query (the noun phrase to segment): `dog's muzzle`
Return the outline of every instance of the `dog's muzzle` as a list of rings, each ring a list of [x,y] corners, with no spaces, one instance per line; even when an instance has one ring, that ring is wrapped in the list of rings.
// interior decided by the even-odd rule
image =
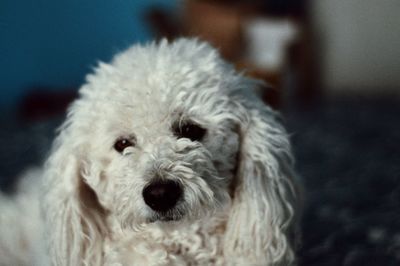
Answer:
[[[154,181],[145,187],[142,192],[142,195],[146,204],[153,210],[160,213],[164,213],[174,208],[181,197],[183,193],[182,189],[179,183],[171,180],[161,180],[159,181]]]

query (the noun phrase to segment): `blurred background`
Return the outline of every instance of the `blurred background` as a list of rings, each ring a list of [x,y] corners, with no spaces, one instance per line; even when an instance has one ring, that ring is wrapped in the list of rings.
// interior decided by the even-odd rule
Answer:
[[[300,265],[400,265],[400,259],[400,50],[400,0],[230,0],[152,0],[144,1],[134,0],[98,1],[2,0],[0,7],[0,188],[6,192],[12,192],[15,179],[27,167],[42,164],[54,136],[54,130],[62,121],[66,107],[76,96],[77,90],[98,61],[109,61],[112,55],[134,43],[143,43],[164,37],[171,40],[181,36],[196,36],[210,42],[219,49],[222,55],[240,70],[268,82],[259,91],[265,102],[280,110],[284,115],[292,140],[297,160],[297,168],[306,186],[306,205],[302,223],[303,241],[299,251]]]

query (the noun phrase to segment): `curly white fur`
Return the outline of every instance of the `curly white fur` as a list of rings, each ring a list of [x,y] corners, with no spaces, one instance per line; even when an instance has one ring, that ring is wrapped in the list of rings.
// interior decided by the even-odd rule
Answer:
[[[266,265],[294,265],[295,261],[296,222],[299,210],[292,158],[287,134],[279,122],[277,114],[260,102],[251,92],[257,85],[256,81],[246,78],[222,60],[214,49],[205,43],[187,39],[180,39],[172,43],[164,41],[143,46],[134,46],[116,56],[110,64],[100,63],[80,91],[80,96],[69,109],[68,116],[59,133],[50,156],[44,168],[43,189],[35,189],[23,206],[4,198],[0,208],[9,213],[0,215],[1,232],[6,231],[6,225],[14,223],[23,228],[29,228],[17,219],[35,219],[35,233],[26,233],[17,239],[11,235],[0,237],[0,263],[14,265],[12,261],[22,265]],[[183,188],[183,197],[168,214],[173,221],[163,221],[161,216],[146,205],[142,195],[143,188],[156,177],[178,182]],[[191,120],[206,130],[204,138],[199,141],[176,137],[172,130],[174,124]],[[122,154],[113,149],[114,142],[121,137],[135,138],[135,145],[124,150]],[[38,194],[43,216],[34,211]],[[21,217],[20,212],[31,209],[31,218]],[[6,251],[7,241],[15,246],[12,251]],[[48,250],[41,255],[30,255]],[[27,247],[22,253],[22,243]]]

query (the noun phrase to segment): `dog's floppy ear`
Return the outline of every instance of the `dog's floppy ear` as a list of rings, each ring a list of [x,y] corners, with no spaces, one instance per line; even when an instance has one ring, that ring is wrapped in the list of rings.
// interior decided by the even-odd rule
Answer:
[[[294,254],[293,239],[295,231],[294,227],[297,209],[296,204],[296,189],[294,185],[293,165],[289,141],[285,131],[278,121],[274,112],[261,104],[256,107],[257,103],[247,103],[241,100],[239,104],[243,107],[235,110],[243,109],[239,119],[241,141],[236,179],[234,183],[233,201],[224,242],[224,253],[227,258],[240,259],[234,263],[245,263],[242,265],[291,265],[294,261]]]
[[[79,149],[79,144],[75,145],[73,139],[67,131],[68,126],[66,126],[56,140],[54,146],[53,151],[46,164],[46,169],[44,179],[44,187],[45,191],[41,200],[42,210],[45,216],[45,228],[50,259],[52,265],[102,265],[101,250],[102,238],[105,234],[104,215],[104,210],[100,207],[95,193],[84,181],[83,176],[87,176],[88,174],[84,166],[84,153]]]

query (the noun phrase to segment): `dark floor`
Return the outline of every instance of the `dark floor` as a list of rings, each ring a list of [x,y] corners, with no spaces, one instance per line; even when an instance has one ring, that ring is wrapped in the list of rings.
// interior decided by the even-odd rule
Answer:
[[[308,266],[366,265],[379,266],[400,265],[400,102],[389,100],[369,101],[357,99],[338,101],[327,104],[322,108],[313,108],[303,112],[291,112],[287,114],[289,131],[294,134],[292,138],[297,160],[297,168],[304,180],[307,200],[303,221],[303,245],[300,253],[301,265]]]
[[[297,168],[304,181],[306,189],[306,207],[303,219],[303,243],[300,252],[300,266],[317,266],[358,265],[383,266],[400,265],[400,118],[400,101],[388,100],[357,100],[338,100],[305,110],[291,110],[286,112],[287,123],[292,139],[297,160]],[[4,115],[0,119],[2,126],[0,130],[0,185],[4,190],[12,188],[12,183],[9,178],[18,174],[28,165],[39,164],[45,156],[49,148],[55,126],[60,122],[59,118],[45,123],[18,123]]]

